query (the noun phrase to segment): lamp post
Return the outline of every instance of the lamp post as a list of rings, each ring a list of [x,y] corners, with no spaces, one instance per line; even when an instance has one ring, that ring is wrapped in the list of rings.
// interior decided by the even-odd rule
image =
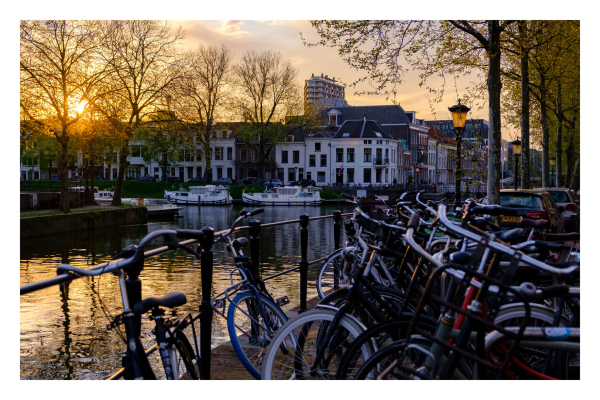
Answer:
[[[419,178],[418,180],[418,177],[419,170],[418,166],[415,170],[416,174],[417,188],[418,192],[420,188]]]
[[[519,175],[518,168],[519,159],[521,155],[521,147],[522,149],[521,141],[517,138],[515,141],[511,142],[513,149],[513,155],[515,159],[515,190],[519,189],[518,188],[518,179]]]
[[[455,203],[455,207],[461,207],[461,197],[460,193],[461,175],[462,166],[461,165],[461,136],[464,131],[467,114],[470,108],[460,103],[460,99],[458,99],[458,104],[447,109],[452,113],[453,123],[453,130],[456,134],[457,148],[456,175]]]
[[[550,188],[554,187],[553,186],[554,176],[554,169],[556,165],[556,159],[557,158],[554,157],[550,158],[551,171],[551,175],[552,177],[550,183]]]

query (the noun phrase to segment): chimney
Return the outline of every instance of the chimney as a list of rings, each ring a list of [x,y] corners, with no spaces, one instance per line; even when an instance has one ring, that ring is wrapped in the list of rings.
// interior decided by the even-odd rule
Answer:
[[[325,75],[325,78],[328,78],[328,75]]]
[[[323,73],[321,73],[321,79],[323,77]]]
[[[313,72],[311,78],[314,78],[314,74]]]
[[[335,82],[335,77],[332,77],[333,82]]]

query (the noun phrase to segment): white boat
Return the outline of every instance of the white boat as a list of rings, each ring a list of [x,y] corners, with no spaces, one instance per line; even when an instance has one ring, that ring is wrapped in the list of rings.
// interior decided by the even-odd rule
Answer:
[[[148,216],[152,216],[174,214],[178,214],[182,207],[178,207],[167,200],[163,199],[130,199],[129,205],[145,206],[147,208]]]
[[[97,186],[93,188],[94,196],[94,201],[101,203],[112,203],[114,196],[114,190],[99,190]],[[74,186],[68,188],[71,190],[84,191],[86,186]],[[131,199],[132,198],[121,198],[121,204],[129,204]]]
[[[244,191],[242,194],[242,199],[245,204],[269,205],[285,205],[289,206],[294,205],[317,205],[321,204],[320,189],[313,187],[287,186],[283,187],[277,187],[261,193],[246,194]]]
[[[207,185],[205,186],[190,186],[189,190],[169,191],[165,191],[164,198],[176,204],[188,204],[211,205],[229,205],[233,204],[233,200],[229,193],[229,187],[223,186]]]

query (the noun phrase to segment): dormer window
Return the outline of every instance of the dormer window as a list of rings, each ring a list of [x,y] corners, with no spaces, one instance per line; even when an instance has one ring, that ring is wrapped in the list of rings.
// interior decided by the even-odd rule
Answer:
[[[292,142],[294,141],[294,136],[292,135],[288,135],[287,137],[287,141]]]
[[[377,137],[381,138],[382,137],[381,133],[377,132],[374,132]]]
[[[349,137],[350,135],[350,133],[343,133],[343,135],[341,136],[345,137]]]

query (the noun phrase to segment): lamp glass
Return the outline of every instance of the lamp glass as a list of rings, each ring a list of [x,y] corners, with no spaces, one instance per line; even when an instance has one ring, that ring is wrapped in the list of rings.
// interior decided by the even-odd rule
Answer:
[[[521,155],[522,146],[521,141],[517,139],[518,140],[516,140],[512,142],[513,152],[514,155]]]
[[[551,166],[555,166],[556,164],[556,159],[557,158],[554,157],[550,158],[550,164]]]
[[[454,128],[464,128],[466,123],[466,118],[468,111],[464,111],[458,110],[459,111],[454,111],[452,112],[453,124]]]

